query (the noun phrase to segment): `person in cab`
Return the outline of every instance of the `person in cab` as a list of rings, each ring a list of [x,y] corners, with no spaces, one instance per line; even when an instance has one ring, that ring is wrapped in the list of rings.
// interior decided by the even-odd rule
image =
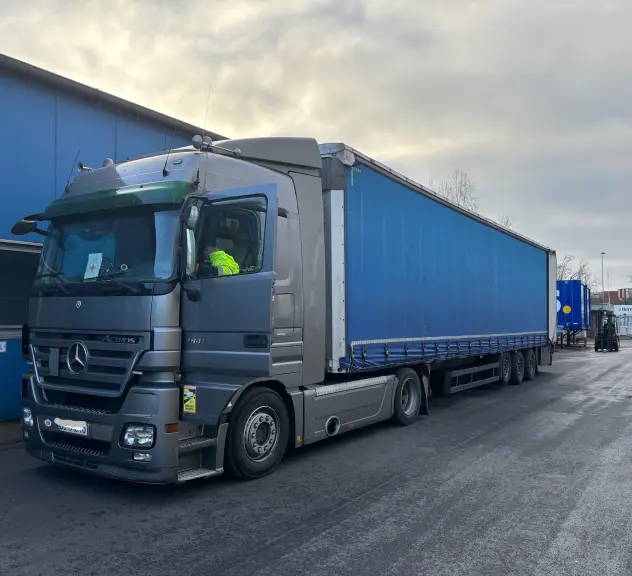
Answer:
[[[228,275],[239,274],[240,270],[239,266],[235,259],[228,253],[214,245],[210,245],[206,247],[205,253],[205,257],[212,267],[216,268],[219,276]]]

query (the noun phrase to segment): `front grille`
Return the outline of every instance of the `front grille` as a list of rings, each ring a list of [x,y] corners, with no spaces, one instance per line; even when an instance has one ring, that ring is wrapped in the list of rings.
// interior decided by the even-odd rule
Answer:
[[[98,415],[111,414],[115,414],[119,412],[122,406],[124,399],[122,396],[113,398],[83,394],[66,392],[52,389],[46,389],[42,391],[44,399],[47,405],[53,408],[58,408],[81,412],[86,412]]]
[[[107,442],[98,440],[94,440],[86,437],[74,436],[41,430],[43,442],[53,448],[68,450],[86,455],[97,456],[105,456],[109,451],[111,445]]]
[[[57,442],[52,445],[52,447],[66,450],[75,451],[86,455],[102,457],[106,454],[101,451],[93,449],[74,446],[75,445],[59,442]]]
[[[30,334],[30,342],[33,348],[36,367],[42,386],[47,389],[82,392],[114,397],[121,395],[131,376],[134,364],[142,351],[149,348],[149,334],[120,334],[125,338],[126,342],[113,342],[102,333],[68,332],[59,332],[35,330]],[[76,375],[69,369],[68,362],[69,351],[75,343],[82,343],[87,350],[86,366],[82,373]]]

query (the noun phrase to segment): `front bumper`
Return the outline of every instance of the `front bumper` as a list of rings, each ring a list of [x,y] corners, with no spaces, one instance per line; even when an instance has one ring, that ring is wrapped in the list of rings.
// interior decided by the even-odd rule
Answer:
[[[23,375],[23,406],[32,410],[33,426],[29,428],[22,424],[24,445],[29,454],[41,460],[61,466],[104,477],[143,483],[162,484],[176,483],[178,479],[178,457],[179,441],[177,432],[167,432],[167,425],[179,423],[180,403],[180,388],[174,385],[138,385],[131,388],[117,413],[62,404],[52,404],[47,402],[32,373]],[[125,447],[120,443],[125,426],[131,423],[155,426],[155,441],[153,447],[147,450]],[[55,418],[66,420],[81,421],[88,423],[88,436],[80,436],[59,431]],[[150,454],[150,461],[142,462],[133,460],[133,455],[140,452]]]

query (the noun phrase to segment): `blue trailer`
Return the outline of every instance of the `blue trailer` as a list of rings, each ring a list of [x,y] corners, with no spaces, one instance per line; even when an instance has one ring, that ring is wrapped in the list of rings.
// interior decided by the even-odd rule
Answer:
[[[590,288],[579,280],[557,280],[557,316],[558,336],[561,346],[565,341],[567,346],[571,346],[579,334],[590,329],[591,325],[590,314]]]
[[[448,202],[431,191],[344,144],[328,144],[320,146],[324,159],[324,174],[335,171],[335,164],[328,165],[328,157],[345,165],[344,175],[338,174],[340,190],[327,191],[330,211],[341,210],[344,235],[339,240],[338,250],[331,254],[331,277],[345,279],[332,286],[331,303],[344,302],[333,314],[332,332],[335,336],[331,361],[338,371],[350,373],[382,369],[388,366],[417,362],[432,365],[440,380],[433,390],[453,392],[498,379],[495,371],[480,370],[479,359],[530,348],[537,351],[538,361],[543,350],[548,364],[556,334],[556,305],[555,300],[556,256],[554,251]],[[328,219],[337,220],[333,212]]]

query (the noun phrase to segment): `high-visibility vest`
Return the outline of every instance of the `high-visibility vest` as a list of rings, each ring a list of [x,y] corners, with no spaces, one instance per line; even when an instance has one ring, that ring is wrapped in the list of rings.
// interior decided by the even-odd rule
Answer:
[[[221,270],[223,275],[239,274],[239,266],[232,256],[223,251],[219,250],[209,255],[211,265]]]

